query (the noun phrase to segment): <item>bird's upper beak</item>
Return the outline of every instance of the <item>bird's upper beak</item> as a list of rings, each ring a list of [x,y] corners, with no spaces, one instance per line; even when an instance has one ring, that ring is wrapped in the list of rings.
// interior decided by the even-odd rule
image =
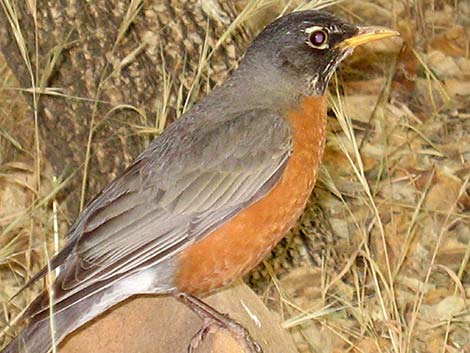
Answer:
[[[383,27],[379,27],[372,26],[368,27],[358,27],[358,32],[353,36],[344,40],[338,44],[338,47],[346,49],[352,49],[362,44],[377,40],[383,39],[389,37],[395,36],[399,36],[401,34],[397,31],[393,30]]]

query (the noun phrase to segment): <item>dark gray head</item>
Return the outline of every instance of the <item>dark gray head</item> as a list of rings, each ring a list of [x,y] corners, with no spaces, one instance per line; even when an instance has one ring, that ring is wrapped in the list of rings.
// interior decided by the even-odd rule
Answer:
[[[325,12],[317,11],[302,11],[289,14],[276,20],[265,28],[253,42],[247,51],[244,59],[240,65],[241,72],[254,72],[252,79],[275,90],[293,90],[300,94],[310,96],[323,94],[332,75],[339,64],[344,58],[351,54],[355,47],[366,42],[391,36],[399,33],[384,28],[372,27],[360,27],[346,22],[335,16]]]

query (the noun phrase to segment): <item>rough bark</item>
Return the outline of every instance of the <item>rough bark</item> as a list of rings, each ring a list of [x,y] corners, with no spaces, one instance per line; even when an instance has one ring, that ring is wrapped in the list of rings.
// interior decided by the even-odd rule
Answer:
[[[198,63],[203,54],[204,42],[208,43],[207,52],[211,51],[237,12],[227,0],[220,5],[213,0],[152,0],[143,2],[132,11],[129,2],[104,0],[90,1],[73,1],[41,0],[37,2],[36,15],[28,6],[28,2],[2,0],[0,11],[0,47],[22,88],[34,87],[7,15],[7,3],[13,3],[16,11],[37,87],[59,89],[62,95],[41,94],[39,100],[39,123],[48,159],[57,175],[63,178],[74,175],[62,195],[66,196],[69,213],[72,217],[78,212],[84,169],[88,176],[85,183],[87,200],[94,196],[106,183],[117,176],[155,134],[147,133],[143,136],[139,127],[153,127],[165,115],[170,121],[180,114],[186,98],[190,92],[190,102],[194,101],[211,86],[220,81],[235,64],[246,43],[245,37],[239,29],[236,33],[236,42],[231,35],[211,57],[205,69],[198,75]],[[89,138],[91,143],[89,164],[85,163]],[[32,103],[32,94],[27,97]]]

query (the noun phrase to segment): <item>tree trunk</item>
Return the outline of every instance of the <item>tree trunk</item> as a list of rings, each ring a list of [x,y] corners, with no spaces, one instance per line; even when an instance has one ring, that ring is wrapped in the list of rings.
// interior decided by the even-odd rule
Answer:
[[[39,95],[38,114],[39,124],[48,159],[57,175],[63,178],[72,177],[63,193],[70,216],[74,217],[79,210],[82,195],[89,200],[107,183],[118,175],[124,168],[166,124],[177,116],[211,86],[221,81],[235,64],[247,41],[241,30],[232,33],[211,57],[207,58],[238,12],[228,0],[219,5],[215,0],[162,0],[119,2],[106,0],[88,1],[76,1],[39,0],[35,11],[28,6],[29,2],[1,0],[0,21],[0,47],[22,88],[38,87],[43,93]],[[18,40],[11,21],[17,17],[23,40]],[[27,61],[19,49],[22,45],[26,50]],[[33,106],[32,93],[27,96]],[[27,62],[31,63],[29,72]]]

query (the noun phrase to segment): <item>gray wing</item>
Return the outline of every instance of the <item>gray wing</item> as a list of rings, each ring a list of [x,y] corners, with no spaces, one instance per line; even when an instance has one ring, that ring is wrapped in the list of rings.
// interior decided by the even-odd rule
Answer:
[[[195,119],[177,121],[166,130],[163,135],[154,141],[121,176],[112,183],[85,209],[72,228],[69,241],[64,248],[52,261],[52,267],[60,267],[61,272],[55,283],[55,310],[71,305],[79,293],[83,294],[93,292],[130,274],[158,263],[173,256],[233,217],[248,205],[260,199],[277,183],[287,162],[292,148],[291,133],[287,122],[275,112],[262,109],[248,111],[217,123],[195,123]],[[28,315],[34,315],[47,308],[47,298],[31,306]]]

